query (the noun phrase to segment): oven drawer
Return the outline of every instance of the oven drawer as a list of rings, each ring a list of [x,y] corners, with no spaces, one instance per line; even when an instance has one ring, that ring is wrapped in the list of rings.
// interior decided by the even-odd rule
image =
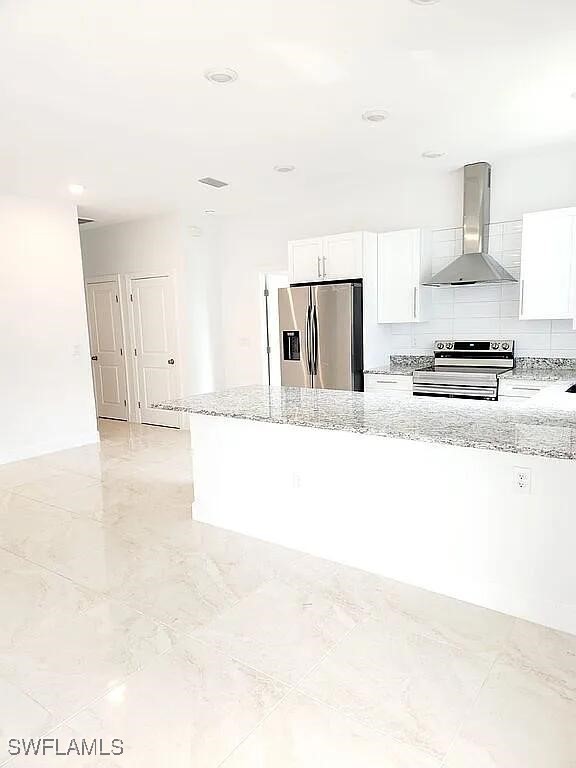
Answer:
[[[493,400],[497,400],[497,388],[488,386],[456,385],[448,385],[437,382],[433,384],[420,382],[414,384],[413,393],[416,396],[428,396],[445,397],[468,398]]]
[[[482,387],[489,387],[494,390],[497,385],[497,379],[495,373],[483,373],[475,372],[471,370],[466,372],[443,371],[438,369],[434,371],[416,371],[414,374],[414,382],[415,388],[421,385],[429,386]]]

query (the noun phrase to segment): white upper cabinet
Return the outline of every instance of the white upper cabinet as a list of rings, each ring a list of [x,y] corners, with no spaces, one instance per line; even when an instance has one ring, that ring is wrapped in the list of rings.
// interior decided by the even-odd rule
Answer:
[[[576,264],[576,208],[568,208],[527,214],[523,216],[520,298],[520,319],[573,319],[576,313],[575,294]]]
[[[378,284],[377,315],[379,323],[395,323],[418,322],[423,319],[423,289],[421,283],[425,276],[424,272],[426,264],[423,232],[419,228],[378,234],[378,259],[377,280]]]
[[[363,264],[364,232],[359,232],[349,233],[289,242],[289,275],[290,283],[313,282],[328,280],[357,279],[363,277]]]
[[[355,232],[346,234],[328,236],[323,239],[323,279],[332,280],[359,278],[363,277],[363,232]]]
[[[289,242],[289,277],[290,283],[296,283],[322,280],[323,262],[323,238],[313,238],[311,239],[293,241]]]

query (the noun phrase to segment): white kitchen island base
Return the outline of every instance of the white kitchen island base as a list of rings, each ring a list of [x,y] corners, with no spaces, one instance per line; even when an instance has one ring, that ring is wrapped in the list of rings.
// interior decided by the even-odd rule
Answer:
[[[305,427],[194,413],[191,417],[195,490],[194,519],[332,560],[576,634],[576,468],[570,460]],[[518,491],[514,478],[516,468],[529,469],[532,483],[528,493]]]

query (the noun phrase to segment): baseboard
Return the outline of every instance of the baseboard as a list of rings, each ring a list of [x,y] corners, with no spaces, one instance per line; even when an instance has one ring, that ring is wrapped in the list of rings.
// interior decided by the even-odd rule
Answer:
[[[61,436],[54,440],[35,443],[24,446],[20,446],[3,450],[0,454],[0,465],[3,464],[36,457],[42,455],[90,444],[98,443],[100,441],[98,430],[71,435]]]

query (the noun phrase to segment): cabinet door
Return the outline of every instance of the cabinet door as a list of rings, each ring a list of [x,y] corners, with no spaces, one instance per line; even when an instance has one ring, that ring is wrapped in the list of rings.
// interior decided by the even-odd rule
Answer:
[[[361,278],[363,274],[363,232],[355,232],[345,234],[323,237],[323,278],[327,280],[352,279]]]
[[[303,282],[318,281],[322,279],[323,261],[323,243],[322,238],[315,238],[289,242],[289,275],[290,283],[298,283]]]
[[[378,234],[378,323],[399,323],[420,321],[420,277],[421,235],[420,230],[405,230]]]
[[[574,262],[576,255],[575,230],[576,208],[526,214],[523,219],[521,262],[520,319],[573,319],[575,314],[574,297]]]
[[[546,386],[540,382],[524,380],[514,382],[514,380],[507,380],[504,378],[499,381],[499,391],[498,396],[500,400],[501,397],[527,399],[538,395]]]
[[[385,374],[364,374],[364,386],[365,392],[376,393],[384,395],[393,395],[398,396],[403,395],[408,396],[412,396],[412,385],[413,381],[412,376],[399,375],[397,376]]]

